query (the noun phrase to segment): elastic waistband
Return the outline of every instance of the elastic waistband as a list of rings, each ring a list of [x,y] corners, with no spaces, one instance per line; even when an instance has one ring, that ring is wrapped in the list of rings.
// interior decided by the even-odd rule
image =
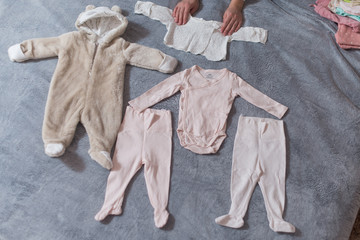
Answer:
[[[162,109],[154,109],[148,108],[141,112],[136,110],[130,106],[127,106],[126,112],[127,111],[131,111],[140,116],[143,115],[155,114],[160,115],[169,115],[172,113],[168,110]]]
[[[282,124],[281,125],[283,124],[283,120],[280,120],[268,118],[251,117],[241,115],[240,114],[239,121],[242,120],[246,121],[247,120],[249,122],[263,123]]]

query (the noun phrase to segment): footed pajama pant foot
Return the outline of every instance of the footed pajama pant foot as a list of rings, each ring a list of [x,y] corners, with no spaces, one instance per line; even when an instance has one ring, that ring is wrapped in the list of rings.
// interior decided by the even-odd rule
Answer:
[[[167,222],[169,214],[167,210],[170,178],[171,152],[172,127],[170,111],[162,110],[147,109],[141,113],[132,109],[131,107],[127,107],[125,115],[119,131],[113,159],[113,167],[109,175],[107,185],[104,204],[95,217],[99,222],[109,215],[118,215],[122,213],[122,204],[126,188],[128,184],[137,171],[144,165],[144,172],[146,184],[150,201],[154,209],[154,219],[156,227],[160,228],[164,226]]]
[[[285,182],[286,160],[286,146],[283,122],[279,120],[248,117],[239,116],[238,128],[234,143],[232,173],[231,178],[231,207],[228,214],[216,218],[215,222],[226,227],[239,228],[243,226],[244,222],[243,217],[245,216],[251,196],[256,185],[258,182],[264,198],[270,228],[276,232],[280,232],[295,233],[295,227],[291,224],[283,220],[282,216],[285,203]]]

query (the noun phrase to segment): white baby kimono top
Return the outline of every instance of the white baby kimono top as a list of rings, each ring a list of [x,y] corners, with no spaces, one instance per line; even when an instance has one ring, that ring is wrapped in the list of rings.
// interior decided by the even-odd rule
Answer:
[[[242,27],[230,36],[225,36],[220,32],[222,23],[217,21],[207,21],[201,18],[197,18],[190,16],[188,22],[184,25],[177,25],[172,16],[172,10],[166,7],[159,6],[151,2],[138,1],[135,6],[135,13],[145,15],[152,19],[157,20],[166,25],[167,32],[164,38],[164,43],[168,46],[183,51],[204,55],[208,60],[215,61],[223,60],[226,58],[227,48],[227,43],[233,40],[265,43],[267,40],[267,30],[255,27]]]
[[[250,85],[234,73],[225,68],[220,70],[208,69],[203,69],[196,65],[166,79],[149,90],[140,96],[128,102],[135,110],[142,111],[149,107],[174,94],[180,90],[181,92],[179,107],[179,116],[177,132],[181,145],[185,148],[199,154],[208,154],[217,152],[226,136],[226,127],[227,117],[236,96],[239,96],[256,106],[265,110],[278,118],[282,118],[288,108],[265,95]]]

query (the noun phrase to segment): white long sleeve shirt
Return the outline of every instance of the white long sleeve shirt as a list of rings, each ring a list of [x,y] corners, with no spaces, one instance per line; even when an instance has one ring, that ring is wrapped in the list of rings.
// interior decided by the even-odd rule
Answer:
[[[157,20],[164,24],[167,28],[167,32],[164,38],[164,43],[168,46],[176,49],[195,54],[200,54],[204,56],[209,60],[214,61],[224,60],[226,58],[227,50],[227,43],[233,40],[253,42],[258,42],[266,44],[268,31],[264,29],[255,27],[243,27],[241,28],[230,36],[224,36],[221,32],[221,22],[213,21],[207,21],[201,18],[196,18],[191,16],[185,25],[178,25],[174,20],[172,14],[172,10],[166,7],[159,6],[151,2],[138,1],[135,6],[135,13],[144,15],[152,19]]]

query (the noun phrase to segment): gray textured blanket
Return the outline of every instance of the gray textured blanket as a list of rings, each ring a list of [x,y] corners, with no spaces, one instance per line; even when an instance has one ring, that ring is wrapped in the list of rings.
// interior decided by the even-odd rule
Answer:
[[[228,47],[227,60],[219,62],[211,62],[202,57],[169,48],[162,43],[166,29],[161,23],[133,13],[136,0],[50,1],[40,0],[24,1],[0,0],[0,171],[0,239],[8,240],[17,239],[49,240],[58,239],[182,239],[317,239],[336,240],[348,238],[360,204],[360,51],[339,49],[335,41],[336,24],[319,16],[309,5],[315,1],[261,0],[247,0],[244,10],[245,26],[261,27],[270,31],[266,45],[246,42],[231,42]],[[278,234],[269,229],[263,198],[258,186],[253,193],[245,219],[245,226],[240,229],[232,229],[219,226],[214,222],[215,218],[228,212],[230,205],[230,179],[233,144],[239,115],[274,118],[269,114],[239,98],[235,100],[228,121],[227,137],[218,153],[213,155],[197,155],[181,147],[175,133],[178,117],[178,94],[163,101],[154,107],[168,109],[172,112],[174,133],[171,183],[168,209],[171,214],[169,221],[164,229],[156,229],[153,220],[153,210],[149,202],[142,169],[134,178],[127,190],[122,216],[108,217],[102,224],[94,220],[94,216],[102,206],[108,173],[88,156],[88,137],[83,127],[79,124],[74,140],[63,157],[51,158],[44,154],[41,133],[44,110],[50,81],[58,59],[13,63],[8,59],[7,48],[28,38],[57,36],[75,29],[74,23],[78,15],[89,4],[111,7],[116,4],[122,8],[129,21],[129,25],[124,35],[126,40],[159,49],[179,60],[178,72],[196,64],[204,68],[227,68],[270,97],[289,107],[289,111],[284,117],[287,141],[287,166],[285,219],[297,227],[296,234]],[[126,68],[125,89],[125,101],[135,98],[170,75],[130,66]],[[204,0],[201,9],[195,16],[210,20],[221,21],[229,0]],[[154,0],[157,4],[173,8],[177,0]]]

